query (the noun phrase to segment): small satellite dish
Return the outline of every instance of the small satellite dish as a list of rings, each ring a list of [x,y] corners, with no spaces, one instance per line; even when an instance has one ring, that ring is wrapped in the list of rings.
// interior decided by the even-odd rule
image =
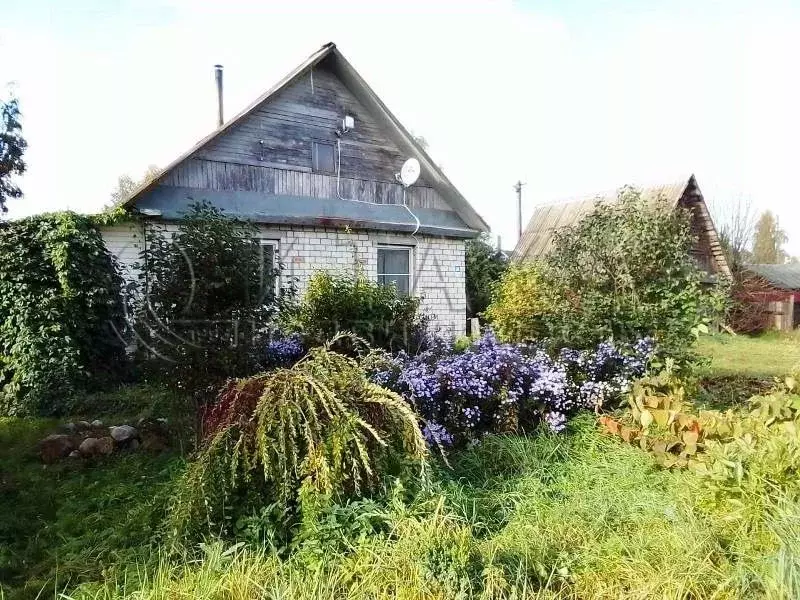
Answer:
[[[419,162],[416,158],[409,158],[402,166],[400,174],[400,180],[403,185],[407,187],[415,183],[420,176],[421,168]]]

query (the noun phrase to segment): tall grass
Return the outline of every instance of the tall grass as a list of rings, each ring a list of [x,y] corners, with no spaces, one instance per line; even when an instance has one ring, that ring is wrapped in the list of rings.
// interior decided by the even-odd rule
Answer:
[[[697,598],[797,598],[800,587],[800,511],[797,504],[784,500],[766,513],[761,523],[719,525],[718,517],[696,507],[690,473],[659,470],[645,453],[599,434],[590,416],[576,420],[569,436],[489,437],[480,445],[452,459],[452,469],[443,469],[435,488],[406,504],[396,497],[377,508],[388,527],[378,532],[307,544],[288,558],[280,558],[263,549],[209,542],[199,555],[188,555],[181,562],[164,558],[157,569],[131,567],[117,571],[101,584],[83,586],[64,598],[156,600],[177,598],[240,599],[354,599],[399,598],[411,600],[457,598],[504,599],[540,598],[554,600],[604,598],[680,599]]]

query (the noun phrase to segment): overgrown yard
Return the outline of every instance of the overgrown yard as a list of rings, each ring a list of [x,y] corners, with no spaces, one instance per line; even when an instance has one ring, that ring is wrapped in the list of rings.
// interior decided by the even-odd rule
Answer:
[[[177,455],[116,455],[104,461],[43,467],[31,454],[35,441],[54,426],[52,420],[0,420],[0,468],[3,473],[2,514],[14,517],[2,519],[2,579],[6,598],[50,597],[65,590],[70,598],[382,598],[796,598],[800,587],[800,506],[788,495],[771,499],[758,485],[742,485],[734,495],[746,504],[718,502],[704,480],[688,470],[663,470],[641,449],[599,432],[594,415],[587,414],[573,420],[562,434],[491,436],[473,448],[451,453],[449,466],[438,462],[412,491],[395,482],[386,497],[355,501],[322,509],[305,541],[290,554],[274,554],[267,544],[212,541],[178,555],[168,553],[162,525],[168,497],[185,464]]]

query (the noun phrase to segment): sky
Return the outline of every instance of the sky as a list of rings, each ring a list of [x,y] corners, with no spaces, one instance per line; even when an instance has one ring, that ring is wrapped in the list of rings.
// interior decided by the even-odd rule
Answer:
[[[800,155],[800,1],[691,0],[405,1],[310,0],[205,2],[198,0],[0,0],[0,86],[9,81],[23,112],[28,170],[20,182],[26,197],[10,203],[10,217],[66,208],[90,213],[104,207],[120,174],[140,175],[151,164],[166,165],[215,127],[216,111],[213,64],[224,64],[226,117],[234,115],[325,42],[333,41],[406,127],[429,142],[431,154],[509,249],[517,242],[515,181],[523,181],[523,218],[526,223],[536,204],[616,189],[622,185],[671,182],[695,174],[705,197],[720,213],[733,202],[751,202],[756,210],[773,210],[789,236],[788,253],[800,256],[800,187],[796,184]]]

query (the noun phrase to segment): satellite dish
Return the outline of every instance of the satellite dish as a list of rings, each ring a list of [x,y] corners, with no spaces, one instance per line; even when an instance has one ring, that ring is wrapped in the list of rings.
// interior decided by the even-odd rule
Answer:
[[[400,174],[400,180],[403,185],[407,187],[415,183],[420,176],[421,168],[419,162],[416,158],[409,158],[402,166]]]

